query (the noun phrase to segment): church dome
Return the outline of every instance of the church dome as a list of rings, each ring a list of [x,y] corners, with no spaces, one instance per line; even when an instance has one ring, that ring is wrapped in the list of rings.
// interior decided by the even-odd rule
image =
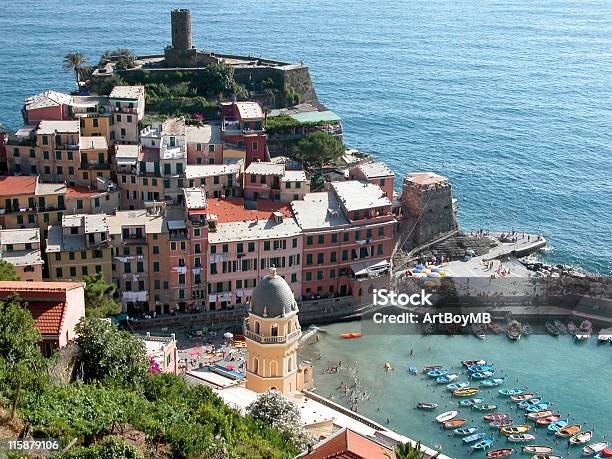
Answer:
[[[286,281],[273,270],[272,274],[268,275],[261,279],[259,283],[253,291],[250,301],[250,311],[255,315],[266,318],[279,317],[283,317],[298,310],[294,295]]]

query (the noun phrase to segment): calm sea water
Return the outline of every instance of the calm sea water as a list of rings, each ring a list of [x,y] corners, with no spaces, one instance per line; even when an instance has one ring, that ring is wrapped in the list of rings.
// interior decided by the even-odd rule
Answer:
[[[350,402],[338,388],[342,381],[350,387],[357,383],[357,391],[366,393],[370,400],[358,404],[359,412],[408,436],[431,446],[440,445],[445,454],[458,458],[470,457],[469,451],[458,437],[452,437],[433,420],[436,415],[452,409],[458,409],[458,399],[452,397],[444,385],[437,385],[423,375],[413,376],[406,371],[409,365],[420,368],[437,363],[458,372],[464,371],[459,360],[484,359],[495,364],[498,375],[507,375],[507,381],[502,387],[529,388],[553,403],[553,409],[583,426],[583,430],[594,430],[594,442],[611,436],[612,393],[609,388],[612,377],[611,345],[597,345],[593,338],[588,342],[576,343],[568,336],[556,338],[544,335],[533,335],[511,343],[506,336],[489,336],[482,342],[471,336],[365,336],[361,339],[343,340],[338,337],[340,333],[360,330],[359,324],[355,322],[323,326],[328,334],[322,334],[319,342],[302,347],[302,357],[313,361],[316,391],[346,406],[350,406]],[[553,446],[556,452],[567,458],[580,458],[580,448],[574,447],[568,452],[567,441],[555,442],[555,435],[548,435],[546,428],[531,429],[538,440],[532,443]],[[480,391],[485,403],[498,404],[497,412],[510,413],[515,421],[523,421],[523,412],[517,410],[514,404],[499,396],[494,388]],[[466,426],[482,426],[480,431],[489,433],[496,438],[495,448],[514,446],[484,424],[481,412],[462,408],[458,417],[469,420]],[[420,401],[437,403],[441,406],[433,412],[415,410],[414,406]],[[333,374],[326,374],[323,370],[342,361],[342,368]],[[382,367],[388,361],[396,370],[388,373]],[[463,374],[458,380],[467,380]],[[317,360],[319,353],[324,356]],[[480,452],[476,457],[485,456]]]
[[[2,1],[0,36],[3,64],[0,73],[0,121],[17,128],[23,97],[47,89],[72,90],[72,75],[61,72],[61,58],[67,51],[80,50],[96,62],[103,49],[126,46],[139,53],[160,52],[170,40],[169,9],[179,6],[193,9],[194,43],[202,48],[308,62],[321,101],[342,115],[348,144],[376,155],[390,164],[400,177],[410,170],[431,170],[449,176],[460,204],[460,221],[465,228],[522,229],[546,234],[554,248],[547,258],[607,274],[612,271],[612,39],[612,2],[608,0],[461,0],[406,0],[369,2],[308,0],[270,1],[225,0],[187,1],[101,0],[93,3],[78,0]]]

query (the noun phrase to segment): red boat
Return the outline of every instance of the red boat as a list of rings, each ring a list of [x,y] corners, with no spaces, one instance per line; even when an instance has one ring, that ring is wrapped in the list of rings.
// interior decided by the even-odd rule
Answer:
[[[503,449],[494,450],[487,453],[486,457],[490,459],[507,457],[511,455],[512,454],[514,450],[511,448],[501,448]]]
[[[483,417],[484,420],[493,421],[499,421],[503,420],[508,419],[510,415],[505,413],[493,413],[485,415]]]
[[[603,449],[601,453],[600,453],[602,457],[612,457],[612,448],[606,448],[604,449]]]
[[[546,426],[561,419],[561,415],[557,414],[555,414],[543,418],[537,419],[535,421],[538,426]]]
[[[346,339],[351,339],[358,338],[362,337],[362,333],[354,332],[350,332],[352,333],[344,333],[340,335],[341,338]]]

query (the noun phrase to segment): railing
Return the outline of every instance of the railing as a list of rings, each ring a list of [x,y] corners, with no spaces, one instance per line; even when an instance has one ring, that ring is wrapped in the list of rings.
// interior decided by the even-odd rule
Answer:
[[[116,112],[125,113],[129,113],[136,114],[138,109],[137,108],[119,107],[115,107],[117,106],[113,107],[113,111]]]
[[[247,338],[251,339],[260,343],[267,344],[280,344],[284,343],[291,342],[297,339],[301,336],[301,329],[297,329],[289,334],[285,336],[280,336],[266,337],[246,329],[244,333]]]

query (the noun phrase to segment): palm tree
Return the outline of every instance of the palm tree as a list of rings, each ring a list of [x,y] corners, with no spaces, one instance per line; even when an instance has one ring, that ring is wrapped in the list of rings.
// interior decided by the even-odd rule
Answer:
[[[396,445],[395,452],[397,459],[424,459],[424,454],[421,450],[421,443],[417,442],[415,446],[408,442],[409,443],[399,443]]]
[[[77,52],[72,52],[66,54],[63,59],[63,67],[65,71],[74,71],[77,88],[79,87],[79,71],[84,65],[88,58],[84,54]]]

